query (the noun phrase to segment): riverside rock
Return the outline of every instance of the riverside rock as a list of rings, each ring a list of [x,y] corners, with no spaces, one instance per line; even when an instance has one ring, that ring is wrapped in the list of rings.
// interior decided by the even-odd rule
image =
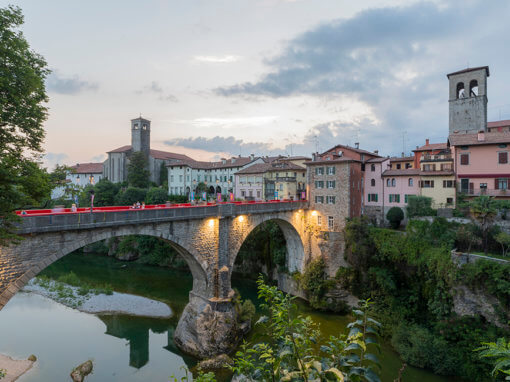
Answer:
[[[93,364],[91,360],[89,360],[81,364],[74,369],[73,370],[70,375],[73,382],[82,382],[84,381],[86,376],[87,376],[92,372],[93,368]]]

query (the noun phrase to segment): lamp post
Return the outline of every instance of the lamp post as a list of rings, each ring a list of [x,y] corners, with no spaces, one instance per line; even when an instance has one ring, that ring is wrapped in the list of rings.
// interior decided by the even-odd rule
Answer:
[[[215,198],[217,202],[217,190],[219,182],[218,178],[217,180],[216,178],[216,183],[215,194]]]

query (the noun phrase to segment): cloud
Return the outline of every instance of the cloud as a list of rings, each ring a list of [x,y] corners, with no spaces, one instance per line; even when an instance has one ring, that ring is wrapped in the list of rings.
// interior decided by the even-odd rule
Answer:
[[[247,116],[243,117],[238,117],[223,118],[215,117],[208,117],[198,118],[191,120],[180,120],[176,122],[184,124],[189,124],[196,127],[205,128],[229,128],[252,127],[261,126],[276,122],[280,118],[277,116]]]
[[[158,82],[154,81],[151,82],[151,83],[145,86],[140,90],[135,91],[135,94],[141,95],[142,94],[152,94],[157,95],[159,100],[161,101],[178,102],[178,98],[173,95],[165,92],[163,88]]]
[[[69,157],[67,154],[63,153],[55,153],[49,152],[45,154],[44,154],[42,159],[44,168],[45,167],[51,171],[57,166],[55,165],[60,165],[64,164],[69,161]]]
[[[210,152],[217,152],[228,153],[231,155],[236,155],[240,154],[247,155],[254,153],[263,154],[267,155],[273,152],[273,149],[270,144],[259,142],[246,142],[241,139],[237,139],[232,136],[224,137],[217,136],[212,138],[199,137],[191,138],[178,138],[164,141],[164,143],[171,146],[179,146],[187,148],[204,150]]]
[[[74,95],[86,91],[95,91],[99,87],[97,83],[90,82],[80,79],[78,75],[74,75],[73,77],[67,77],[61,76],[57,70],[55,70],[47,77],[46,84],[48,91],[60,94]]]
[[[225,55],[223,56],[195,56],[194,55],[193,60],[198,62],[215,63],[231,63],[239,61],[241,58],[240,56],[232,55]]]
[[[103,162],[106,158],[106,154],[100,154],[95,156],[90,159],[90,162],[95,162],[95,163],[99,162]]]
[[[322,24],[288,41],[280,54],[264,61],[270,70],[257,81],[240,83],[214,89],[215,93],[224,96],[259,96],[272,98],[291,97],[305,95],[324,98],[334,103],[341,95],[354,98],[365,104],[380,124],[374,132],[365,136],[371,138],[382,131],[384,139],[400,134],[402,130],[413,129],[413,139],[420,139],[429,133],[443,140],[447,133],[448,116],[445,101],[448,93],[445,74],[465,67],[467,59],[478,64],[470,66],[484,65],[504,57],[509,60],[509,54],[498,49],[498,58],[488,52],[509,40],[507,27],[485,27],[502,12],[510,10],[510,3],[499,0],[493,2],[467,1],[460,8],[457,2],[447,1],[439,5],[431,2],[422,2],[400,7],[391,7],[365,10],[347,19],[341,19]]]

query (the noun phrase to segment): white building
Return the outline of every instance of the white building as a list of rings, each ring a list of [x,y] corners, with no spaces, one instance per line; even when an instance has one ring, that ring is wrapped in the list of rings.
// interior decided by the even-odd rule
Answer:
[[[94,184],[103,178],[103,163],[79,163],[74,166],[71,166],[72,172],[69,172],[66,177],[66,185],[60,186],[54,189],[51,196],[54,199],[65,196],[66,190],[73,189],[82,188],[89,184]]]
[[[180,195],[186,195],[195,190],[199,183],[204,183],[208,188],[209,193],[220,193],[225,196],[231,192],[235,192],[234,174],[239,171],[252,165],[259,163],[264,163],[264,158],[252,156],[246,157],[234,157],[216,162],[203,162],[191,160],[184,160],[168,164],[168,182],[169,194]]]

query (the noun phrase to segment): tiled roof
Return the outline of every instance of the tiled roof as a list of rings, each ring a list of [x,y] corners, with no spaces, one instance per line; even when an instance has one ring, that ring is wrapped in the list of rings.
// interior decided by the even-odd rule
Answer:
[[[452,171],[421,171],[420,175],[423,176],[439,176],[450,175],[454,175],[453,169]]]
[[[326,154],[331,151],[332,151],[337,148],[342,148],[351,150],[357,152],[361,154],[365,154],[370,155],[375,157],[379,157],[379,155],[375,154],[375,153],[349,146],[339,144],[333,147],[321,154],[319,155],[321,156]]]
[[[222,159],[222,161],[212,162],[200,161],[196,161],[190,158],[178,161],[178,162],[167,165],[167,167],[171,166],[182,165],[187,166],[194,169],[218,169],[225,168],[242,167],[260,158],[255,156],[253,159],[250,157],[235,157],[230,159],[225,160],[224,164]]]
[[[451,134],[449,137],[449,141],[452,146],[458,146],[483,145],[503,143],[510,143],[510,132],[484,132],[484,140],[480,141],[478,139],[478,133],[462,134]]]
[[[356,162],[360,162],[362,161],[346,157],[341,157],[331,160],[322,160],[308,161],[303,163],[306,165],[318,165],[318,164],[322,165],[330,163],[341,163]]]
[[[446,149],[447,147],[447,143],[433,143],[435,144],[430,144],[419,147],[416,149],[412,151],[414,152],[422,151],[437,150]]]
[[[150,149],[150,154],[153,158],[157,159],[168,160],[177,160],[192,159],[187,156],[188,155],[169,152],[159,150]],[[127,145],[123,146],[108,152],[109,153],[122,153],[130,151],[132,149],[132,145]]]
[[[390,158],[386,157],[381,157],[377,158],[372,158],[367,161],[367,163],[376,163],[383,162],[387,160],[390,160]]]
[[[391,169],[387,170],[382,173],[382,176],[405,176],[420,175],[420,169],[416,169],[412,168],[414,169]]]
[[[393,157],[389,158],[391,162],[397,162],[408,161],[412,161],[414,160],[414,156],[409,156],[407,157]]]
[[[82,174],[85,173],[102,173],[103,171],[103,163],[79,163],[74,166],[70,167],[74,170],[74,173]]]
[[[261,163],[255,164],[237,172],[236,171],[236,175],[249,174],[258,174],[267,172],[286,171],[305,171],[305,168],[288,162],[279,162],[277,163],[273,162],[271,163]]]
[[[447,74],[448,79],[451,75],[454,75],[461,74],[465,73],[482,69],[485,69],[486,71],[487,76],[489,76],[490,75],[488,66],[482,66],[480,67],[468,68],[458,71]]]
[[[500,120],[502,121],[498,121],[488,122],[487,125],[488,128],[495,128],[499,127],[510,126],[510,120]]]

